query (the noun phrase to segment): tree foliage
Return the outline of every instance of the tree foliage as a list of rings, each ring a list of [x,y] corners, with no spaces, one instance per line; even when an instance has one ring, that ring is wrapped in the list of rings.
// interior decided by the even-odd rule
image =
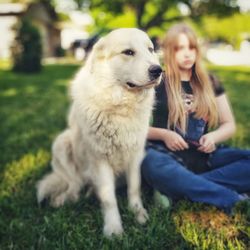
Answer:
[[[21,23],[17,27],[16,37],[12,46],[13,69],[14,71],[21,72],[36,72],[40,71],[41,67],[42,49],[41,41],[41,37],[39,32],[37,28],[32,25],[29,20],[25,19],[20,22]]]
[[[218,16],[223,16],[230,15],[238,11],[237,0],[181,0],[183,1],[175,0],[104,0],[90,0],[92,1],[84,0],[74,0],[77,4],[78,8],[88,5],[90,9],[97,8],[101,10],[105,13],[110,13],[114,16],[118,16],[126,12],[129,8],[134,13],[136,21],[136,26],[140,28],[145,30],[149,30],[150,28],[159,26],[165,23],[183,19],[186,16],[182,14],[180,8],[180,4],[185,5],[185,8],[189,10],[187,15],[196,20],[196,21],[200,21],[200,17],[205,14],[209,15],[210,14]],[[171,10],[175,9],[176,15],[171,15]]]
[[[214,16],[204,16],[202,19],[202,23],[203,31],[204,35],[212,41],[222,41],[231,44],[235,48],[240,48],[240,47],[242,40],[250,40],[250,15],[244,14],[235,14],[229,18],[228,17],[222,18],[221,18]],[[233,31],[232,29],[233,26]]]

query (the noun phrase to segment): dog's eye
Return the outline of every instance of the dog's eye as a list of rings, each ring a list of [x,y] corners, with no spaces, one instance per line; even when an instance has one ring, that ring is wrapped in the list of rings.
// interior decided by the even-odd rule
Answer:
[[[151,52],[149,53],[153,53],[154,52],[154,48],[150,47],[147,49]]]
[[[122,51],[122,53],[129,56],[132,56],[136,53],[134,51],[130,49],[125,49],[127,50]]]

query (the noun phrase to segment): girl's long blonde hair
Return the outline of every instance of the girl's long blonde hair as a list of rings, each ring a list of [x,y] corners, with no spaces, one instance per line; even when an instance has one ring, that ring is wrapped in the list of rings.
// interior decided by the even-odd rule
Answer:
[[[185,133],[186,129],[187,115],[185,111],[182,96],[182,89],[179,69],[174,56],[178,46],[178,38],[179,34],[185,34],[189,41],[191,48],[195,48],[196,52],[196,61],[192,68],[192,74],[190,82],[195,98],[194,105],[196,116],[198,118],[203,118],[207,119],[209,128],[210,127],[216,126],[218,121],[218,115],[215,97],[209,77],[207,71],[202,67],[201,58],[201,52],[199,47],[197,38],[193,30],[185,24],[176,24],[169,29],[162,43],[166,73],[166,89],[168,96],[168,108],[169,112],[168,123],[168,128],[177,126]]]

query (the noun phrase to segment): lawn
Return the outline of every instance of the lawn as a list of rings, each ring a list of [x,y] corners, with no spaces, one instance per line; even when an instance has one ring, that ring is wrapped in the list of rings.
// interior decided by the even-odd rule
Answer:
[[[74,64],[60,64],[46,65],[41,73],[32,75],[15,74],[10,71],[7,65],[0,65],[0,180],[0,249],[99,249],[168,249],[172,250],[183,249],[250,249],[250,226],[243,213],[237,213],[234,217],[229,217],[213,207],[184,201],[178,203],[170,210],[165,210],[155,205],[150,191],[143,188],[143,200],[151,218],[145,226],[138,225],[127,207],[126,193],[122,189],[118,193],[118,202],[125,231],[122,237],[109,240],[102,236],[102,217],[99,204],[95,197],[85,198],[84,193],[76,204],[70,204],[58,209],[47,207],[38,207],[36,199],[36,182],[46,173],[50,170],[50,163],[51,155],[50,150],[53,139],[66,125],[66,117],[69,106],[68,88],[70,80],[80,65]],[[216,73],[223,82],[231,101],[237,121],[238,129],[236,135],[229,143],[235,146],[250,148],[250,102],[250,68],[236,67],[226,68],[210,66],[210,69]]]

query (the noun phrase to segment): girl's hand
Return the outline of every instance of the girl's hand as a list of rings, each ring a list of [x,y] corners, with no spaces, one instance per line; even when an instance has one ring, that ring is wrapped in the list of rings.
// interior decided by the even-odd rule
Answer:
[[[210,133],[204,135],[200,138],[199,142],[201,146],[197,149],[205,153],[209,153],[213,152],[216,148],[216,146],[214,138],[212,134]]]
[[[164,135],[163,140],[165,144],[167,147],[168,148],[173,151],[183,150],[188,148],[188,145],[181,136],[177,133],[173,131],[167,130],[165,134]]]

